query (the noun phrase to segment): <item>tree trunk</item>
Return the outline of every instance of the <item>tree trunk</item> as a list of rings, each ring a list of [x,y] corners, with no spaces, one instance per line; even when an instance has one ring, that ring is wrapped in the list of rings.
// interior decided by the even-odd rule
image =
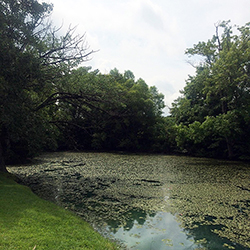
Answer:
[[[228,152],[228,158],[231,159],[232,159],[234,155],[233,152],[233,148],[231,140],[226,136],[225,138],[226,140]]]
[[[0,141],[0,172],[7,172],[7,171],[4,159],[2,145]]]

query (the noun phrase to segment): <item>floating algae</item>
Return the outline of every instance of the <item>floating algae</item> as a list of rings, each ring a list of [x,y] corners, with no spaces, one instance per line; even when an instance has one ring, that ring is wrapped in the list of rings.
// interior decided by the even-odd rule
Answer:
[[[250,230],[249,217],[250,213],[250,167],[245,163],[221,161],[207,159],[157,155],[134,155],[99,153],[55,153],[47,154],[37,158],[37,164],[17,167],[9,167],[9,171],[18,175],[22,182],[28,185],[38,194],[44,198],[48,199],[76,212],[93,225],[98,230],[111,237],[122,240],[131,249],[181,249],[246,249],[250,248],[249,234]]]

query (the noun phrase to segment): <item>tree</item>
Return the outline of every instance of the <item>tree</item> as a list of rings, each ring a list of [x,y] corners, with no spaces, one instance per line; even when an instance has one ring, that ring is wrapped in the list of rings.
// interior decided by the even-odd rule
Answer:
[[[233,28],[229,22],[220,22],[216,27],[216,34],[207,43],[201,42],[185,52],[190,56],[200,55],[204,57],[204,61],[200,65],[196,66],[196,75],[189,78],[183,92],[183,96],[176,100],[171,111],[172,115],[176,118],[179,134],[177,141],[189,150],[197,152],[206,148],[210,155],[216,152],[223,156],[225,152],[229,158],[244,156],[249,153],[249,131],[250,125],[249,120],[250,104],[249,106],[250,94],[250,83],[249,79],[250,73],[249,63],[250,55],[250,22],[242,27],[238,28],[238,35],[233,35]],[[223,32],[219,35],[221,28]],[[200,138],[199,134],[204,134]]]
[[[45,3],[40,3],[35,0],[22,0],[18,1],[8,0],[1,0],[0,6],[0,90],[0,171],[5,171],[4,157],[8,161],[18,157],[31,155],[43,147],[56,143],[57,127],[52,123],[59,110],[58,103],[63,100],[66,101],[70,99],[83,100],[83,94],[78,94],[67,92],[67,88],[62,80],[70,71],[80,63],[87,60],[91,52],[86,44],[84,36],[75,35],[75,28],[69,28],[65,35],[60,37],[57,36],[58,29],[53,28],[47,18],[53,9],[52,5]]]
[[[97,71],[91,71],[85,68],[79,68],[71,73],[68,77],[68,82],[77,89],[92,96],[91,106],[85,104],[81,108],[73,103],[64,104],[63,110],[66,111],[69,118],[64,126],[61,126],[65,139],[62,143],[63,147],[86,149],[119,150],[134,151],[143,150],[143,151],[152,149],[154,143],[158,142],[157,136],[160,132],[159,130],[160,126],[162,110],[164,108],[163,95],[159,93],[155,87],[150,87],[141,79],[134,81],[134,74],[130,71],[126,71],[122,75],[117,69],[111,70],[110,74],[102,74]],[[161,129],[165,130],[162,125]],[[71,145],[67,144],[71,141]]]

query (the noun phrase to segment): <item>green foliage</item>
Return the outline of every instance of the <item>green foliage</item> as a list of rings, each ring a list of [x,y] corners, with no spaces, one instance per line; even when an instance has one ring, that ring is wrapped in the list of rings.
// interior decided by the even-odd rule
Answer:
[[[249,78],[250,74],[249,62],[250,56],[250,45],[249,38],[250,36],[249,23],[238,29],[238,35],[232,35],[232,28],[229,22],[222,22],[216,26],[216,34],[212,39],[207,42],[201,42],[186,51],[189,56],[200,55],[205,60],[196,67],[196,75],[189,78],[185,87],[182,92],[183,96],[176,100],[171,110],[172,116],[176,119],[178,135],[176,139],[179,146],[191,153],[209,156],[215,156],[242,157],[249,153],[249,128],[250,96],[249,92],[250,84]],[[219,35],[220,28],[223,32]]]
[[[64,115],[67,117],[67,122],[60,125],[61,131],[63,131],[64,139],[60,144],[61,147],[88,149],[114,150],[141,151],[148,151],[152,149],[157,140],[157,134],[162,132],[156,130],[159,128],[157,124],[163,124],[162,109],[164,108],[163,95],[159,93],[156,87],[148,87],[144,80],[140,79],[135,82],[133,73],[130,71],[126,71],[122,75],[117,69],[111,70],[110,74],[102,74],[97,71],[90,71],[90,68],[80,68],[73,71],[68,75],[65,86],[73,86],[74,90],[69,91],[79,93],[91,102],[77,103],[77,99],[67,103],[62,103]],[[164,126],[160,128],[164,130]]]
[[[39,43],[39,37],[34,33],[37,27],[37,23],[45,17],[51,10],[51,6],[46,4],[40,4],[35,1],[31,1],[29,5],[24,1],[6,1],[1,2],[0,8],[2,9],[1,16],[2,24],[1,22],[0,55],[0,66],[1,70],[0,77],[0,141],[3,147],[4,153],[8,161],[13,155],[19,157],[24,158],[35,152],[40,146],[41,139],[45,133],[40,133],[47,128],[43,126],[46,121],[42,112],[33,113],[34,101],[42,88],[42,83],[40,83],[40,64],[38,58],[34,53],[33,49],[37,47]]]
[[[35,154],[42,149],[55,149],[57,145],[58,128],[54,123],[54,117],[58,115],[59,109],[58,101],[61,99],[67,100],[73,97],[62,86],[62,78],[67,75],[70,70],[86,59],[90,53],[85,45],[84,36],[74,35],[75,29],[70,27],[68,31],[64,36],[57,38],[56,29],[52,27],[47,18],[52,10],[52,5],[44,3],[40,3],[36,0],[26,1],[13,1],[5,0],[0,2],[0,18],[1,22],[0,27],[0,133],[0,170],[4,170],[3,155],[7,162],[29,157]]]
[[[80,63],[86,60],[93,51],[89,51],[85,44],[84,36],[74,35],[76,29],[70,27],[64,36],[57,36],[57,30],[48,22],[47,18],[52,10],[52,5],[32,0],[28,4],[24,1],[13,2],[8,0],[3,0],[0,6],[2,11],[0,15],[1,22],[0,29],[0,66],[2,70],[0,74],[0,164],[0,169],[3,169],[2,153],[8,162],[18,161],[34,155],[41,150],[55,150],[59,144],[59,149],[88,149],[145,151],[160,148],[153,146],[163,140],[165,131],[163,118],[161,117],[164,106],[164,96],[154,87],[149,87],[142,78],[136,81],[133,73],[128,70],[122,74],[115,68],[108,74],[102,74],[97,70],[91,71],[91,67],[83,67],[77,68]]]

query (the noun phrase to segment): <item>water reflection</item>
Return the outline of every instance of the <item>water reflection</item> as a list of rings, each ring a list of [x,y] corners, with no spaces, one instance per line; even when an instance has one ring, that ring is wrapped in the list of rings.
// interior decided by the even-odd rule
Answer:
[[[108,231],[112,232],[114,235],[121,227],[121,223],[123,227],[123,228],[125,231],[129,231],[133,228],[136,223],[139,228],[139,226],[143,226],[146,221],[147,217],[152,217],[152,218],[156,215],[155,213],[147,214],[145,211],[136,209],[132,209],[132,210],[126,212],[121,216],[124,218],[124,222],[122,223],[118,220],[111,220],[113,219],[107,220],[108,227]]]
[[[228,249],[243,250],[247,250],[250,248],[246,248],[236,243],[234,243],[225,238],[220,237],[216,234],[212,232],[215,229],[221,229],[222,225],[213,226],[209,225],[200,225],[196,228],[187,230],[184,230],[187,235],[191,235],[195,242],[200,244],[200,246],[204,247],[204,249],[215,250]]]
[[[194,238],[184,232],[176,221],[174,216],[170,213],[166,212],[159,212],[155,214],[148,215],[144,218],[143,216],[139,216],[139,211],[138,214],[138,221],[136,218],[131,225],[133,225],[132,227],[128,225],[118,228],[113,228],[111,223],[105,228],[110,232],[110,236],[121,241],[128,249],[149,250],[162,250],[169,249],[166,247],[171,247],[176,250],[193,249],[197,249],[198,245],[194,243]]]
[[[150,214],[146,214],[144,211],[134,210],[126,213],[127,219],[124,225],[122,226],[116,221],[107,221],[107,226],[105,227],[106,235],[109,237],[119,241],[128,249],[133,250],[163,250],[167,249],[182,250],[217,250],[226,249],[245,250],[249,249],[238,244],[230,242],[228,239],[219,237],[218,235],[212,232],[215,229],[222,229],[221,225],[214,226],[208,225],[198,225],[193,229],[183,229],[178,221],[177,217],[168,212],[159,212]]]

